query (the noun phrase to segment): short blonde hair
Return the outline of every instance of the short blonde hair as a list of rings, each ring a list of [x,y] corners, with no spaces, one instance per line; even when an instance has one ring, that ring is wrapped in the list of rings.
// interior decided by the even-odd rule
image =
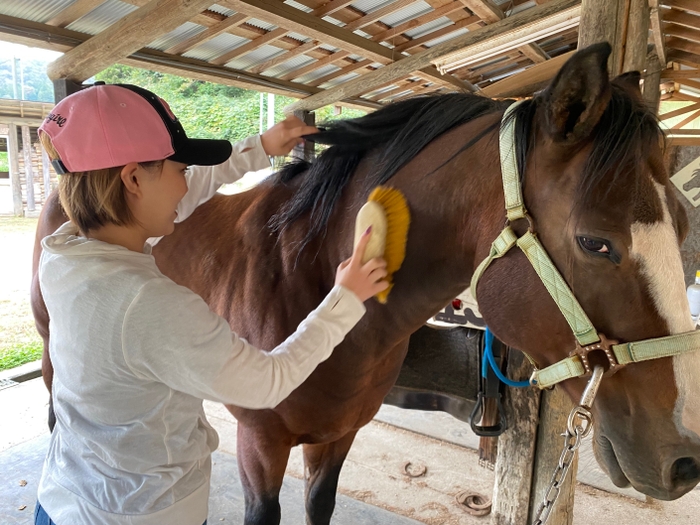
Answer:
[[[69,219],[76,225],[83,234],[109,224],[121,226],[130,226],[137,222],[129,208],[126,196],[126,189],[121,179],[121,172],[124,166],[81,172],[71,172],[61,175],[59,179],[59,194],[60,202]],[[39,136],[41,143],[51,160],[60,160],[60,156],[54,147],[48,134],[40,131]],[[147,169],[162,167],[163,161],[139,163]]]

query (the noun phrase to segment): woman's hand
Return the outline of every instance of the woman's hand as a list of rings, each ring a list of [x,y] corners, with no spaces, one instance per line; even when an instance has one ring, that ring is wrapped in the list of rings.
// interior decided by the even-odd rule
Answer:
[[[308,126],[300,119],[291,115],[284,120],[276,124],[265,132],[261,134],[261,140],[263,148],[268,156],[282,156],[288,154],[294,147],[303,143],[301,136],[319,132],[317,128],[313,126]]]
[[[367,244],[370,238],[371,228],[370,226],[360,239],[351,257],[339,265],[336,275],[336,284],[341,285],[353,292],[363,302],[382,291],[386,289],[389,285],[387,281],[383,280],[387,275],[386,262],[380,258],[373,258],[363,265],[362,261]]]

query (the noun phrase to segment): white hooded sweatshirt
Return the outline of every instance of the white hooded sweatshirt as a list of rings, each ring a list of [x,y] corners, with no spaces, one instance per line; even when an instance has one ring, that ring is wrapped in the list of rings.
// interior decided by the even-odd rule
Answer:
[[[50,352],[54,368],[52,391],[56,421],[38,492],[39,503],[58,525],[201,525],[207,516],[212,451],[218,446],[218,436],[204,416],[202,398],[249,408],[273,408],[299,386],[344,338],[365,312],[364,304],[351,292],[337,285],[287,340],[270,352],[259,350],[230,331],[227,321],[213,313],[199,296],[169,279],[158,270],[147,243],[143,253],[79,236],[75,225],[67,223],[42,241],[43,251],[39,267],[40,285],[50,317]],[[215,168],[194,168],[190,175],[190,189],[179,209],[180,220],[190,215],[197,205],[209,199],[223,182],[230,182],[268,162],[256,136],[236,145],[231,160]]]

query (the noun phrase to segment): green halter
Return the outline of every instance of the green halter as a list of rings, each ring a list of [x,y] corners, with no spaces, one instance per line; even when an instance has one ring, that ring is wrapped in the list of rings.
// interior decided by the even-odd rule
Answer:
[[[527,219],[531,226],[524,235],[518,238],[508,223],[493,242],[488,256],[477,268],[471,280],[471,291],[476,299],[478,281],[491,263],[504,255],[515,245],[523,251],[567,321],[577,341],[576,349],[566,358],[541,370],[535,368],[530,382],[540,388],[546,388],[568,379],[587,375],[592,373],[588,358],[588,352],[600,350],[605,352],[609,361],[611,373],[629,363],[673,356],[692,351],[700,350],[700,331],[693,331],[635,342],[619,344],[598,333],[534,233],[531,220],[524,205],[515,152],[515,119],[506,119],[521,102],[516,102],[510,106],[503,115],[499,138],[502,175],[507,219],[509,223],[521,219]]]

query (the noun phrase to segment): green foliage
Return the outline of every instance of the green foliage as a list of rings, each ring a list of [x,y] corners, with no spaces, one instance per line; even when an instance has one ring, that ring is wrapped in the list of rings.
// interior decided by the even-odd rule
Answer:
[[[134,84],[154,92],[168,102],[173,111],[178,117],[189,136],[200,138],[223,138],[233,141],[241,140],[259,132],[260,119],[260,92],[235,87],[188,79],[182,77],[120,65],[114,65],[97,75],[95,79],[110,83],[119,83]],[[316,123],[341,118],[351,118],[363,115],[361,111],[344,109],[340,116],[333,115],[333,106],[317,110]],[[297,100],[289,97],[277,96],[275,102],[275,121],[284,120],[283,108]],[[265,116],[264,123],[266,123],[267,97],[263,97]]]
[[[53,86],[46,74],[46,67],[50,61],[49,59],[42,60],[36,59],[23,59],[8,56],[0,59],[0,98],[14,98],[32,101],[53,102]]]
[[[9,172],[9,159],[8,152],[0,152],[0,172]]]
[[[11,369],[29,362],[35,361],[41,358],[43,351],[43,343],[40,341],[34,341],[27,343],[19,343],[7,349],[0,353],[0,371]]]

